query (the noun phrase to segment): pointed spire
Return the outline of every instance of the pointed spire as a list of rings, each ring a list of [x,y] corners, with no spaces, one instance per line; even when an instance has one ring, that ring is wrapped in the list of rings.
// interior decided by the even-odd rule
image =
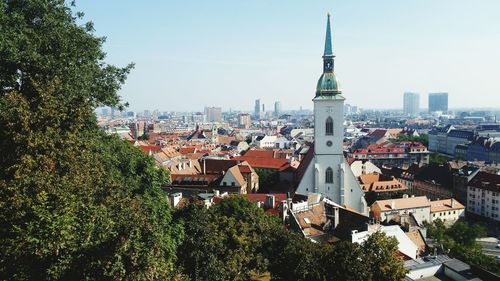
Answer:
[[[330,13],[328,13],[327,16],[327,25],[325,43],[324,56],[333,56],[332,45],[331,38],[330,19]]]

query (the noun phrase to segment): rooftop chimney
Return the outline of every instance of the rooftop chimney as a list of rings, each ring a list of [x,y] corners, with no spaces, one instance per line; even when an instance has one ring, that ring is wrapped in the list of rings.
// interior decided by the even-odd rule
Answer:
[[[391,209],[395,209],[395,201],[393,200],[391,200]]]

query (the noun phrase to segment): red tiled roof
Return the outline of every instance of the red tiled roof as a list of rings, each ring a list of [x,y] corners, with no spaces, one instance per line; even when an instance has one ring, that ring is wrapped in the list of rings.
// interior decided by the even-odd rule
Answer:
[[[250,167],[246,165],[240,165],[238,166],[239,168],[241,173],[250,173],[252,172]]]
[[[211,159],[202,159],[200,164],[203,171],[205,164],[205,169],[207,174],[220,174],[223,172],[225,172],[230,168],[238,164],[239,161],[237,161],[234,159],[229,160]]]
[[[179,153],[184,154],[188,154],[197,152],[196,151],[196,147],[192,147],[193,146],[189,147],[183,147],[179,149]]]
[[[144,154],[149,155],[150,151],[153,154],[160,152],[162,148],[161,146],[149,145],[145,146],[140,146],[140,147],[144,153]]]
[[[270,169],[283,170],[287,169],[290,165],[287,159],[264,158],[263,158],[239,156],[241,157],[235,157],[231,160],[246,161],[249,163],[251,167],[255,168]]]
[[[272,150],[255,149],[253,150],[249,150],[243,155],[246,157],[266,158],[274,158],[274,151]]]
[[[382,137],[384,137],[387,132],[387,130],[383,129],[378,129],[374,130],[371,134],[370,132],[369,136],[373,136],[381,138]]]

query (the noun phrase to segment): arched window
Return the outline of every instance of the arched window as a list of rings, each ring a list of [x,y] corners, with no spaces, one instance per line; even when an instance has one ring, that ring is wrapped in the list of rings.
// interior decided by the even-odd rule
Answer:
[[[326,121],[326,127],[325,129],[326,135],[333,135],[334,131],[333,130],[333,119],[330,117],[328,117]]]
[[[328,183],[333,183],[333,169],[330,167],[329,166],[326,170],[325,175],[325,182]]]

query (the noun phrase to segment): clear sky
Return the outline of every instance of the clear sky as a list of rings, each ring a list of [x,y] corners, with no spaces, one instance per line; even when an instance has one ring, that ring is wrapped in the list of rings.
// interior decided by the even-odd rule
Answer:
[[[284,109],[311,108],[317,80],[321,73],[327,11],[332,13],[332,33],[337,75],[348,103],[365,108],[402,108],[403,91],[412,91],[421,93],[421,108],[427,108],[427,93],[437,91],[449,92],[449,107],[500,107],[500,0],[465,1],[459,0],[345,0],[341,1],[215,0],[141,1],[133,0],[79,0],[76,10],[85,12],[85,19],[94,22],[97,35],[108,37],[104,47],[108,55],[107,62],[121,66],[133,61],[136,66],[120,93],[123,99],[129,102],[131,110],[141,111],[145,109],[202,111],[205,106],[221,106],[224,110],[253,110],[254,100],[259,97],[270,111],[275,100],[280,100]]]

